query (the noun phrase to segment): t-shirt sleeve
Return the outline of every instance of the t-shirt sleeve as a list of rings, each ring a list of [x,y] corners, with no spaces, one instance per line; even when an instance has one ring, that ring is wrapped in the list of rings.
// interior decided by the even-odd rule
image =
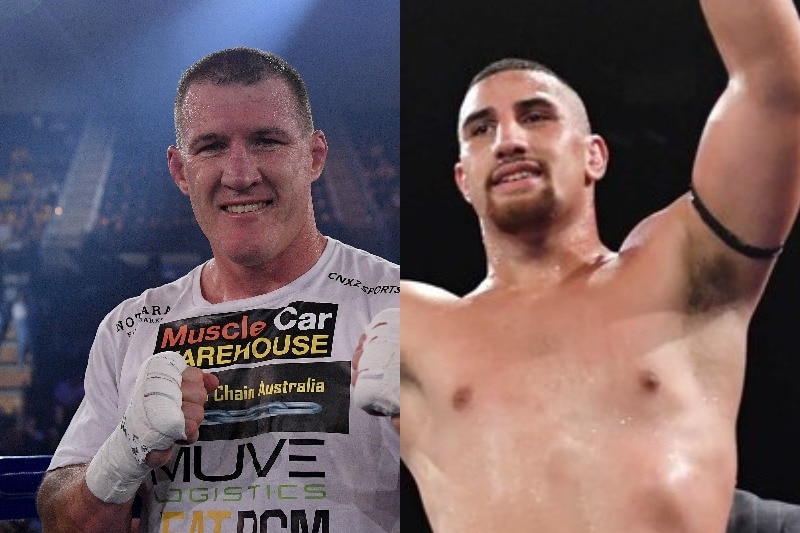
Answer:
[[[119,401],[119,380],[125,348],[123,341],[127,336],[114,330],[113,310],[104,320],[99,327],[89,355],[84,381],[85,395],[58,447],[49,466],[50,470],[63,466],[88,463],[119,423],[121,416]]]

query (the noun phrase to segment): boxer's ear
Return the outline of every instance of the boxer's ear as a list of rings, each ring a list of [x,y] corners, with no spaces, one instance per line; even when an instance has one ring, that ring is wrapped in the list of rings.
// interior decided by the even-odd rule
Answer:
[[[605,175],[609,159],[609,153],[608,148],[603,138],[595,134],[587,136],[587,145],[586,178],[587,185],[599,180]]]
[[[472,203],[464,169],[463,165],[460,161],[455,164],[454,171],[455,177],[455,181],[462,195],[467,202],[471,204]]]
[[[189,197],[189,185],[185,171],[185,162],[184,157],[179,148],[175,146],[170,146],[167,151],[168,168],[173,180],[183,194]]]

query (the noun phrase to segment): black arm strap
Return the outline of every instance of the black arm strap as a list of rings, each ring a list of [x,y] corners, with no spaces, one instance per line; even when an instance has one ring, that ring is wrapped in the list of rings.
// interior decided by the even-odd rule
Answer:
[[[711,213],[697,194],[692,184],[690,187],[690,197],[692,205],[694,206],[702,220],[712,231],[719,238],[726,244],[737,252],[747,257],[755,259],[771,259],[780,254],[783,249],[783,245],[767,248],[757,247],[746,243],[721,224]]]

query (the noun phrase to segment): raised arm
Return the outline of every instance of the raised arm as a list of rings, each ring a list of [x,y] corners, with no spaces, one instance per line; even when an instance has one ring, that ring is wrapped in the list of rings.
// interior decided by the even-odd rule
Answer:
[[[715,224],[709,221],[709,215],[743,244],[762,249],[776,248],[785,240],[794,221],[800,201],[800,22],[792,0],[700,0],[707,23],[729,75],[729,82],[711,114],[699,146],[692,178],[697,197],[707,209],[705,222],[698,216],[703,206],[686,209],[691,240],[701,245],[691,249],[738,258],[732,261],[738,274],[732,286],[739,297],[753,302],[759,295],[771,264],[770,260],[746,258],[747,254],[723,243],[718,227],[716,236],[709,229]]]

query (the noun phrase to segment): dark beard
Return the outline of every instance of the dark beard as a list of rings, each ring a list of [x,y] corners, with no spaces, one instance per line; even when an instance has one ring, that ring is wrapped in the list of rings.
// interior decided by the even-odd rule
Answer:
[[[553,189],[548,187],[542,190],[540,194],[533,198],[527,198],[502,202],[502,206],[497,203],[489,196],[487,206],[487,218],[493,222],[499,229],[505,232],[514,234],[538,228],[542,229],[550,225],[554,217],[556,209],[556,201]]]

